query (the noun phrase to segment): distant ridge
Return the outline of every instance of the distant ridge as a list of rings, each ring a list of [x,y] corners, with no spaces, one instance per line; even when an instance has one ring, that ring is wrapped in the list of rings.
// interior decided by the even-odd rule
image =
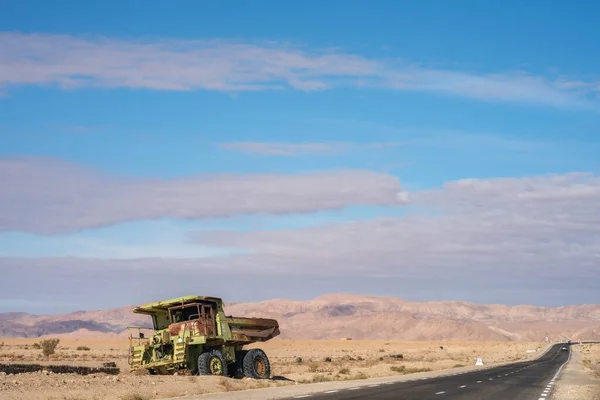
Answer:
[[[320,296],[312,300],[298,301],[287,299],[277,299],[251,303],[226,303],[226,314],[231,315],[276,318],[280,323],[282,333],[279,339],[337,339],[350,336],[354,339],[405,340],[442,340],[543,341],[547,335],[555,340],[562,336],[578,339],[600,339],[600,305],[580,305],[560,307],[542,307],[530,305],[509,306],[500,304],[483,305],[460,301],[410,302],[400,298],[334,293]],[[53,335],[96,337],[108,337],[121,336],[128,325],[150,326],[149,317],[131,313],[132,305],[106,310],[80,311],[59,315],[37,316],[18,312],[0,314],[0,337],[35,337]]]

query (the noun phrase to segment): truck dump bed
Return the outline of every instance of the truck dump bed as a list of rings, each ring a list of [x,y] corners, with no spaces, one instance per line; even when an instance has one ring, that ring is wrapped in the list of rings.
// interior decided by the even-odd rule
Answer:
[[[247,343],[256,342],[264,342],[280,334],[278,321],[273,319],[257,318],[235,317],[227,316],[227,322],[231,330],[233,340],[237,342],[243,342]]]

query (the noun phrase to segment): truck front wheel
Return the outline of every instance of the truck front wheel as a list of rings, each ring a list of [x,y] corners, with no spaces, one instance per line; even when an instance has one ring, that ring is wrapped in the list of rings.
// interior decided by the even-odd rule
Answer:
[[[217,349],[213,349],[201,354],[198,358],[198,375],[212,375],[227,376],[227,364],[221,352]]]
[[[249,378],[260,379],[266,379],[270,377],[270,363],[267,356],[262,349],[251,349],[246,354],[243,359],[243,367],[244,375]]]

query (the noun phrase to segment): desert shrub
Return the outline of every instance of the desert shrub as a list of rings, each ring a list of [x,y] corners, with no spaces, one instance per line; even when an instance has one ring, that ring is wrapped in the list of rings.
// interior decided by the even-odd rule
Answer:
[[[318,374],[313,376],[312,381],[314,383],[323,382],[327,382],[332,381],[332,378],[322,374]]]
[[[381,348],[377,351],[380,352],[385,352],[386,350],[382,348]]]
[[[90,351],[91,349],[89,347],[85,346],[78,346],[76,349],[76,350],[81,351]]]
[[[325,357],[324,359],[324,362],[332,362],[332,358],[328,356],[329,357]]]
[[[44,339],[40,341],[40,345],[44,356],[48,356],[54,354],[55,350],[58,345],[60,341],[60,340],[56,338],[52,338],[54,339]]]
[[[31,346],[35,349],[41,349],[41,345],[40,344],[36,342],[37,343],[35,343]]]
[[[424,367],[426,368],[416,368],[412,367],[414,368],[406,368],[405,371],[406,374],[416,373],[423,372],[429,372],[433,370],[430,368]]]
[[[295,361],[297,364],[301,364],[303,361],[302,357],[296,357]]]
[[[127,394],[125,395],[120,399],[125,400],[149,400],[149,397],[145,395],[143,395],[139,393],[134,393],[130,394]]]
[[[308,369],[309,372],[317,372],[319,368],[319,364],[314,362],[313,362],[309,364]]]
[[[346,368],[341,368],[338,373],[342,375],[349,375],[350,373],[350,369],[345,367]]]
[[[359,372],[353,376],[353,379],[367,379],[368,377],[367,375],[362,372]]]
[[[409,374],[421,372],[428,372],[433,370],[430,368],[419,368],[411,367],[407,368],[406,366],[402,365],[400,366],[391,366],[390,369],[392,371],[401,374]]]

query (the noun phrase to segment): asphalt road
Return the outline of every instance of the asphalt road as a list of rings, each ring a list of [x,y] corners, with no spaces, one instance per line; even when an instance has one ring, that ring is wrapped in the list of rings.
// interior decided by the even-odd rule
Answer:
[[[404,382],[397,382],[331,391],[308,395],[289,397],[285,399],[330,400],[426,400],[432,399],[441,400],[530,400],[546,399],[550,397],[554,382],[563,366],[568,360],[570,356],[570,346],[561,344],[557,344],[540,358],[534,361],[522,362],[495,368],[437,378],[433,378]],[[561,351],[562,346],[567,346],[568,351]]]

